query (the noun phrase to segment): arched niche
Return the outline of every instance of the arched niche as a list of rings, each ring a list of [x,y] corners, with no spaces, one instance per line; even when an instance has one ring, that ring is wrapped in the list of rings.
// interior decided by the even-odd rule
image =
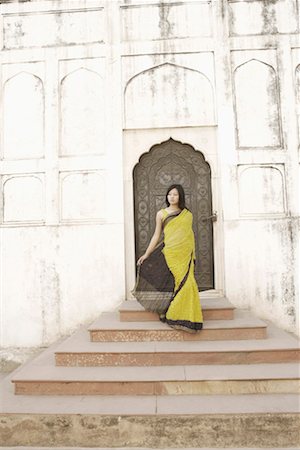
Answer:
[[[44,89],[42,80],[38,77],[30,73],[25,72],[21,72],[6,81],[4,85],[3,104],[3,157],[9,159],[18,159],[39,157],[43,156],[44,150]]]
[[[61,120],[60,129],[61,155],[75,155],[98,154],[103,152],[104,116],[104,106],[103,101],[104,95],[103,80],[100,75],[93,71],[84,68],[80,68],[72,72],[64,77],[61,82],[60,93],[60,112]]]
[[[238,147],[279,147],[281,144],[281,138],[279,106],[279,93],[276,73],[273,67],[255,59],[253,59],[237,67],[234,73],[235,97],[235,106]]]
[[[128,83],[125,90],[125,128],[152,128],[182,126],[215,125],[215,117],[214,94],[212,86],[208,78],[200,72],[184,67],[168,63],[167,63],[148,69],[133,77]]]

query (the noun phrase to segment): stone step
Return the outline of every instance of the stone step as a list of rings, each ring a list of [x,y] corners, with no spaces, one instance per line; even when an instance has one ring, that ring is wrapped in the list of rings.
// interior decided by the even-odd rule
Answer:
[[[45,447],[94,447],[99,448],[116,447],[186,448],[200,447],[251,448],[300,447],[299,384],[298,364],[299,358],[298,339],[268,324],[268,339],[220,341],[142,342],[90,342],[88,330],[84,327],[65,341],[60,341],[1,381],[0,390],[0,443],[9,447],[23,445]],[[56,382],[69,383],[71,391],[74,387],[73,382],[109,382],[109,387],[139,382],[158,383],[167,390],[144,395],[116,395],[79,395],[62,395],[62,391],[53,395],[14,395],[14,381],[49,381],[49,377]],[[87,363],[85,356],[95,356],[94,365],[103,365],[107,356],[111,366],[118,364],[123,367],[79,367]],[[55,353],[59,360],[60,354],[70,366],[78,364],[76,368],[55,366]],[[219,381],[224,385],[222,395],[202,390],[205,384],[217,392]],[[183,393],[174,395],[174,381],[182,384]],[[135,358],[142,355],[144,359],[138,361],[139,365],[148,367],[137,367]],[[217,362],[220,357],[227,360],[221,367]],[[133,366],[123,368],[128,357]],[[213,354],[214,358],[210,366],[205,364]],[[170,367],[166,367],[166,361],[170,356],[172,360]],[[202,394],[196,393],[196,382],[201,388]],[[281,364],[272,364],[275,355]],[[191,391],[184,391],[189,385],[194,387]],[[186,364],[185,359],[192,359],[192,364]],[[257,388],[265,393],[254,393]],[[80,355],[81,361],[76,360],[76,355]],[[293,364],[283,362],[293,360]],[[229,364],[230,358],[235,364]],[[257,365],[252,363],[257,358]]]
[[[300,351],[297,339],[293,336],[269,324],[268,329],[268,339],[248,340],[214,341],[141,342],[90,342],[85,328],[80,330],[60,345],[55,352],[56,365],[61,366],[158,366],[169,365],[246,364],[288,362],[298,362],[300,358]]]
[[[30,396],[24,395],[14,396],[10,377],[3,379],[0,390],[0,442],[8,447],[22,445],[42,447],[46,446],[81,447],[110,447],[113,442],[114,447],[158,448],[163,447],[186,448],[199,446],[212,448],[216,445],[227,448],[242,447],[266,448],[295,447],[300,444],[299,433],[300,420],[299,409],[299,396],[294,394],[244,395],[142,396],[102,396],[100,401],[98,396]]]
[[[234,316],[235,307],[224,297],[216,298],[202,298],[201,293],[200,295],[204,321],[211,320],[232,320]],[[129,322],[138,322],[159,321],[159,317],[156,313],[148,312],[135,300],[130,300],[123,302],[119,308],[119,315],[120,321]]]
[[[39,359],[24,367],[13,377],[12,381],[15,385],[15,394],[22,395],[210,395],[215,394],[219,395],[271,393],[300,393],[300,380],[299,367],[298,363],[278,364],[228,365],[140,367],[57,367],[53,365],[52,355],[43,355]]]
[[[62,414],[70,414],[135,415],[143,414],[147,415],[168,414],[174,415],[179,414],[243,414],[260,413],[269,414],[279,412],[288,414],[299,412],[299,394],[271,394],[219,395],[186,395],[178,396],[174,395],[162,396],[151,395],[147,396],[136,395],[132,396],[100,396],[91,396],[85,395],[75,396],[59,395],[55,396],[21,395],[15,396],[13,390],[12,375],[2,381],[0,390],[1,396],[0,413]]]
[[[160,321],[146,322],[120,322],[117,313],[103,313],[89,328],[91,342],[126,342],[181,341],[218,340],[266,339],[267,327],[266,323],[254,317],[250,316],[248,311],[238,311],[234,320],[211,320],[204,323],[203,329],[199,332],[194,334],[170,328],[167,324],[161,323]]]

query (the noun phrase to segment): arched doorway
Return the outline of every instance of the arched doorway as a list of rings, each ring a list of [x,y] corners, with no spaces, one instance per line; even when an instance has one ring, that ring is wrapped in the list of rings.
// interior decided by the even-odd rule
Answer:
[[[185,190],[187,207],[192,211],[194,219],[193,224],[196,242],[196,261],[195,274],[199,291],[214,289],[214,263],[213,242],[212,215],[211,170],[202,153],[197,151],[190,145],[181,143],[170,138],[169,140],[153,146],[148,153],[143,154],[140,158],[138,164],[134,167],[133,174],[135,240],[135,249],[136,259],[145,252],[155,228],[155,217],[158,210],[165,206],[165,196],[168,186],[174,183],[182,184]]]

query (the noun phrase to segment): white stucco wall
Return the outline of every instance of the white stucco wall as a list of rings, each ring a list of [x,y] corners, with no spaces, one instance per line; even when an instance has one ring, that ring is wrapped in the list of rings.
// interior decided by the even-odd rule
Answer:
[[[214,230],[216,284],[213,296],[225,294],[234,305],[251,308],[256,314],[296,333],[299,319],[299,213],[300,45],[297,0],[278,0],[267,4],[260,1],[204,1],[110,0],[34,1],[24,2],[2,2],[0,28],[1,60],[1,156],[0,165],[1,187],[0,224],[1,254],[1,347],[46,345],[77,327],[94,319],[101,311],[115,308],[123,299],[129,298],[134,279],[134,231],[132,189],[132,170],[140,156],[156,144],[170,138],[188,143],[204,154],[212,169],[213,208],[219,214]]]

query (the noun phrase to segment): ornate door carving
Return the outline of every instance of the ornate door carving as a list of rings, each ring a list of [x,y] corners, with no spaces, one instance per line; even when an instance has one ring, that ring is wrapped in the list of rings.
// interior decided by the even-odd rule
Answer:
[[[194,150],[192,146],[175,141],[171,138],[167,141],[153,146],[148,153],[143,154],[133,171],[134,191],[135,239],[136,260],[145,252],[154,231],[156,212],[165,206],[165,197],[167,188],[174,183],[181,184],[185,189],[187,207],[193,212],[193,225],[196,243],[196,261],[195,274],[198,286],[201,291],[214,288],[213,239],[212,221],[208,218],[212,216],[211,182],[211,172],[209,164],[205,160],[203,154]]]

